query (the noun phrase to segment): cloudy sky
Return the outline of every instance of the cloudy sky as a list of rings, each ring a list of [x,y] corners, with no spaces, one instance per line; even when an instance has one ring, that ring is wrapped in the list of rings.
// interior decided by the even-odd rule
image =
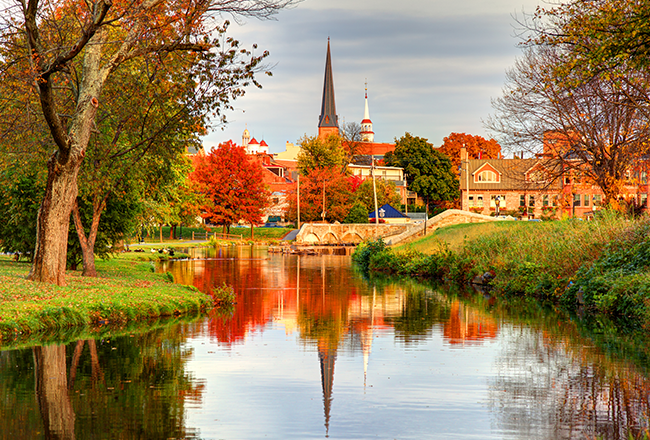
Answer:
[[[492,111],[490,100],[500,95],[506,71],[520,54],[515,18],[533,12],[540,0],[305,0],[295,8],[281,11],[273,21],[248,20],[241,25],[232,24],[229,33],[247,46],[258,42],[259,50],[270,50],[269,63],[274,65],[272,77],[262,77],[263,90],[249,89],[246,96],[235,101],[236,110],[228,114],[229,125],[215,130],[203,140],[206,150],[229,138],[239,144],[245,127],[258,141],[265,139],[273,153],[284,151],[286,141],[295,142],[304,135],[315,135],[320,111],[327,41],[330,36],[337,111],[340,121],[361,122],[364,109],[364,84],[367,78],[370,112],[376,142],[391,142],[408,132],[427,139],[437,147],[450,132],[463,132],[489,137],[482,123]]]

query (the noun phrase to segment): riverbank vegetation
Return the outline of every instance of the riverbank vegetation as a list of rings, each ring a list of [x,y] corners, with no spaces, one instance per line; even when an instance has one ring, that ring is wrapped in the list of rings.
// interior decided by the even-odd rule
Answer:
[[[128,257],[97,261],[98,278],[82,277],[80,272],[69,271],[66,276],[67,285],[59,286],[46,283],[36,283],[25,279],[31,266],[27,263],[13,261],[7,256],[0,256],[0,344],[4,345],[9,341],[31,335],[56,333],[68,328],[96,328],[105,327],[120,328],[137,321],[157,320],[162,317],[187,316],[195,315],[212,307],[215,301],[192,286],[177,285],[169,275],[153,273],[153,262],[137,260],[138,253],[127,253]]]
[[[365,271],[415,276],[463,284],[475,281],[489,285],[494,295],[534,298],[560,305],[572,310],[583,309],[595,313],[601,313],[630,324],[647,326],[650,322],[650,242],[648,238],[650,223],[648,219],[630,220],[615,214],[607,214],[592,222],[571,220],[552,222],[502,222],[491,225],[470,225],[443,230],[416,242],[395,249],[389,248],[379,241],[368,242],[358,247],[352,259]],[[459,236],[470,236],[460,242]]]

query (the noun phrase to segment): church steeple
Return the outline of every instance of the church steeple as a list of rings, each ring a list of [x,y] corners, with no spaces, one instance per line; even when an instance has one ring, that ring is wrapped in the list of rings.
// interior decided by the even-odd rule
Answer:
[[[365,104],[364,117],[361,123],[361,131],[360,133],[362,142],[374,142],[374,134],[372,124],[369,115],[368,97],[367,90],[367,83],[366,81],[365,92]]]
[[[336,112],[333,77],[331,63],[330,42],[328,37],[327,55],[326,58],[325,72],[321,111],[318,127],[319,127],[319,138],[325,138],[332,134],[339,134],[338,123],[338,119]]]

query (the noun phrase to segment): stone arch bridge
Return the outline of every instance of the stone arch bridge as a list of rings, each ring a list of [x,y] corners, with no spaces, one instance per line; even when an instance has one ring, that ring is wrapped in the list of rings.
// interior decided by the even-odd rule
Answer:
[[[381,237],[387,244],[392,245],[422,235],[424,231],[424,223],[412,224],[330,224],[308,223],[302,225],[295,239],[295,243],[301,245],[346,245],[357,244],[366,239]],[[497,218],[465,211],[449,209],[427,220],[427,234],[443,226],[465,223],[474,223],[504,220]]]

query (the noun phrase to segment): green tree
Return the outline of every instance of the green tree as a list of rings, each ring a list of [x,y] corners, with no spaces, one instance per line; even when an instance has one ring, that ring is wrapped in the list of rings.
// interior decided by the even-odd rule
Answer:
[[[401,197],[396,191],[396,186],[394,182],[376,178],[375,181],[378,207],[388,204],[398,208],[401,201]],[[359,186],[354,193],[356,203],[360,204],[364,209],[367,218],[369,212],[374,210],[374,196],[372,178],[366,178]]]
[[[237,17],[268,17],[293,1],[287,0],[237,2],[203,1],[180,5],[172,1],[116,3],[104,0],[86,1],[75,0],[46,2],[10,0],[4,4],[0,20],[0,72],[12,78],[19,78],[13,83],[23,85],[5,97],[9,107],[18,107],[36,95],[38,106],[34,107],[46,122],[50,140],[56,148],[48,161],[48,177],[37,223],[37,237],[33,264],[28,279],[59,284],[64,284],[68,227],[78,190],[77,177],[92,135],[97,128],[97,113],[104,104],[105,88],[115,73],[128,67],[129,61],[138,60],[153,68],[163,63],[167,54],[185,55],[192,60],[201,59],[212,67],[195,73],[186,87],[195,88],[206,80],[227,78],[227,86],[214,88],[215,99],[209,110],[223,121],[223,110],[231,108],[230,101],[242,95],[244,86],[258,83],[254,78],[265,55],[254,56],[248,51],[240,49],[236,40],[219,36],[211,41],[207,36],[216,29],[220,35],[223,28],[215,29],[220,13],[228,13]],[[127,97],[132,89],[121,95]]]
[[[433,145],[423,138],[413,136],[408,132],[396,141],[396,146],[393,152],[385,156],[386,165],[403,167],[408,188],[416,193],[427,201],[427,205],[431,202],[442,202],[456,200],[459,196],[459,184],[450,159],[445,155],[433,149]]]
[[[340,169],[347,165],[346,161],[346,153],[342,145],[342,141],[340,137],[335,135],[330,135],[324,140],[316,136],[309,137],[305,136],[298,141],[301,148],[297,158],[297,163],[299,171],[302,175],[308,175],[312,170],[322,168],[331,168],[336,167]]]
[[[342,223],[353,224],[359,223],[361,224],[368,223],[369,220],[368,211],[366,207],[360,203],[356,202]]]

